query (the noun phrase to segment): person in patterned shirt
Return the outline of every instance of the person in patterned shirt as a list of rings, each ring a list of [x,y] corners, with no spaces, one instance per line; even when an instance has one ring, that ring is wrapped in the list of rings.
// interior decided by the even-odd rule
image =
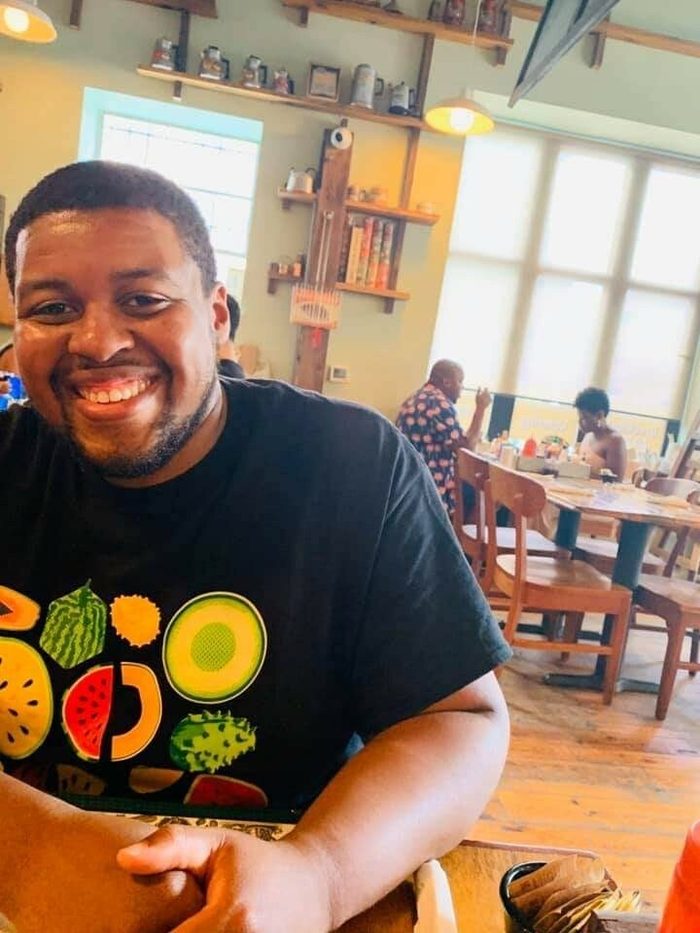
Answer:
[[[421,455],[426,462],[449,515],[453,515],[456,505],[454,490],[454,451],[461,446],[473,450],[478,442],[485,413],[491,402],[491,396],[487,388],[477,390],[475,412],[467,432],[463,432],[458,417],[456,405],[463,388],[464,372],[459,363],[444,358],[433,365],[427,382],[404,402],[397,417],[396,425]]]

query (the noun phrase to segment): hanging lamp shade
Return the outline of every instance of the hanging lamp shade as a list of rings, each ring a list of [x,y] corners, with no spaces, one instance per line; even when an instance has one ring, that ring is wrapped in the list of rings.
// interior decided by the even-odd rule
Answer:
[[[50,17],[38,7],[35,0],[0,0],[0,34],[24,41],[38,43],[49,43],[54,41],[58,35]]]
[[[437,131],[456,136],[479,135],[491,132],[495,128],[495,123],[490,113],[468,96],[451,98],[441,101],[430,108],[425,115],[426,122]]]

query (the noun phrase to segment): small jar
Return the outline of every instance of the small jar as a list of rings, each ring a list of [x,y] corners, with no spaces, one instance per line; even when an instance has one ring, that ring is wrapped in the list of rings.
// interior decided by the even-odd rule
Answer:
[[[699,933],[700,929],[700,822],[696,822],[688,832],[683,850],[675,868],[658,933]]]
[[[462,26],[465,20],[466,6],[465,0],[446,0],[443,16],[443,22],[448,25],[457,26]]]

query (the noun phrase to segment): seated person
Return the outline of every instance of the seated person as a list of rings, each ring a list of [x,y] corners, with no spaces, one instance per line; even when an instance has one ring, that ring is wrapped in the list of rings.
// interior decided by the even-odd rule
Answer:
[[[204,221],[190,196],[154,172],[98,160],[66,166],[46,177],[22,200],[6,231],[5,268],[16,311],[15,346],[31,404],[0,412],[0,525],[6,542],[0,565],[0,827],[0,909],[23,933],[172,930],[188,914],[187,930],[325,933],[371,905],[423,863],[456,845],[479,815],[498,781],[507,751],[508,715],[493,669],[511,656],[453,534],[430,477],[407,440],[377,413],[278,382],[217,379],[216,348],[227,338],[231,319]],[[69,807],[51,796],[68,787],[131,802],[247,805],[298,811],[299,821],[289,835],[275,843],[230,830],[173,825],[159,829]]]
[[[466,433],[462,431],[455,405],[462,393],[464,375],[462,367],[456,362],[444,358],[433,365],[427,382],[407,399],[401,407],[395,424],[421,455],[426,462],[449,516],[453,516],[456,505],[454,489],[455,477],[454,453],[461,446],[473,451],[479,441],[485,413],[491,402],[491,396],[487,389],[477,389],[475,411],[470,425]]]
[[[582,460],[590,464],[592,476],[599,476],[602,470],[608,470],[618,477],[620,481],[624,480],[627,462],[626,444],[624,438],[606,423],[610,408],[609,398],[604,390],[590,386],[578,393],[573,406],[578,410],[580,430],[584,433],[579,452]]]
[[[218,347],[218,370],[221,375],[239,379],[245,378],[245,374],[239,360],[239,352],[235,345],[235,337],[240,321],[240,307],[238,301],[228,293],[226,300],[229,316],[229,332],[227,337]]]

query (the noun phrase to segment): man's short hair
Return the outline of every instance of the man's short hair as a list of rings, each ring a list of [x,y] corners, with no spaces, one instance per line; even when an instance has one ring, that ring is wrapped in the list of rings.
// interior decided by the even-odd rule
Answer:
[[[227,305],[229,313],[230,325],[229,339],[232,343],[234,342],[236,333],[240,323],[241,312],[239,304],[235,297],[227,293]]]
[[[579,410],[594,414],[601,411],[607,416],[610,410],[610,404],[608,395],[604,390],[594,387],[589,387],[578,393],[574,402],[574,407]]]
[[[63,167],[44,177],[23,199],[10,221],[5,238],[5,268],[10,290],[14,293],[16,277],[16,247],[19,234],[34,221],[47,214],[71,210],[84,211],[114,208],[131,208],[155,211],[172,222],[184,248],[199,268],[204,292],[209,294],[216,281],[216,263],[208,232],[203,218],[193,200],[178,186],[155,172],[124,164],[102,161],[76,162]]]

